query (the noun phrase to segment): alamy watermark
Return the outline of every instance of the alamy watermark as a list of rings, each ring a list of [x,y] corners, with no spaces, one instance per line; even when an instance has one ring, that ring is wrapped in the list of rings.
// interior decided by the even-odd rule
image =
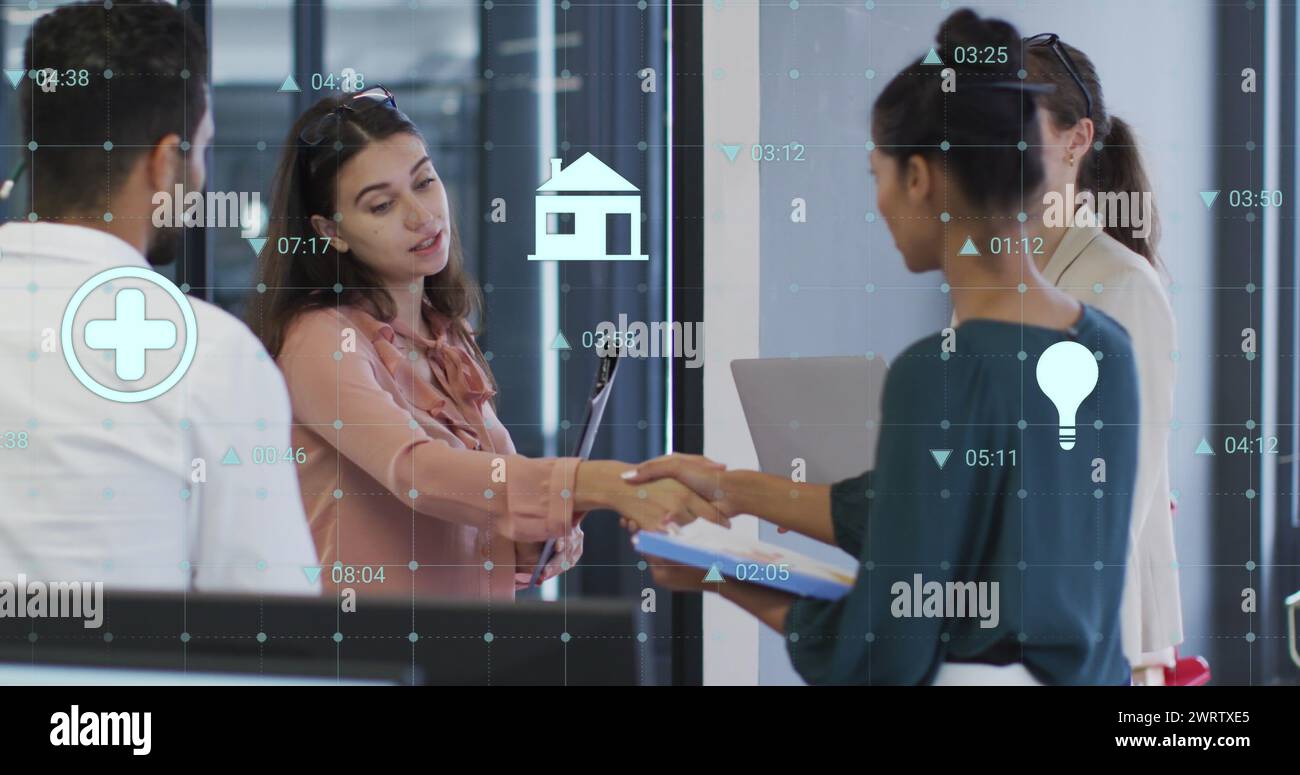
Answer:
[[[0,580],[0,618],[83,618],[83,628],[100,628],[103,623],[103,582],[28,581],[26,574],[17,574],[15,581]]]
[[[67,712],[56,712],[50,716],[51,729],[49,737],[50,744],[55,747],[68,746],[120,746],[132,748],[132,755],[148,755],[151,751],[151,712],[125,712],[83,711],[74,703]]]
[[[891,614],[896,618],[978,618],[980,627],[986,629],[995,628],[999,622],[999,582],[951,581],[943,582],[923,580],[922,574],[916,572],[910,582],[902,580],[894,582],[889,591],[895,596],[890,606]]]
[[[260,230],[260,192],[215,192],[185,191],[182,184],[177,183],[174,192],[159,191],[154,194],[150,202],[156,206],[152,214],[152,222],[155,227],[240,227],[242,238],[257,237]]]
[[[702,354],[703,322],[668,322],[654,321],[648,324],[643,321],[629,321],[626,313],[620,313],[617,324],[611,321],[602,321],[591,331],[583,332],[583,347],[594,347],[600,356],[617,353],[622,357],[642,358],[683,357],[687,368],[697,368],[702,365]]]
[[[1048,227],[1099,226],[1103,228],[1133,228],[1132,237],[1143,240],[1151,234],[1153,209],[1151,192],[1094,192],[1087,190],[1076,192],[1073,184],[1066,184],[1064,195],[1058,191],[1049,191],[1044,194],[1043,202],[1046,207],[1043,214],[1044,225]]]

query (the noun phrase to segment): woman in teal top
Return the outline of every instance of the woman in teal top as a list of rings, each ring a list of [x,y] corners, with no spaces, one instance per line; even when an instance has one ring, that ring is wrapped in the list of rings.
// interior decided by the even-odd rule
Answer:
[[[652,559],[656,581],[673,589],[714,589],[786,635],[792,663],[809,683],[912,684],[932,682],[946,662],[1022,665],[1036,681],[1052,684],[1123,684],[1130,672],[1121,647],[1119,615],[1137,451],[1137,377],[1128,335],[1116,321],[1057,290],[1037,271],[1018,214],[1032,212],[1043,173],[1039,155],[1022,150],[1039,142],[1034,103],[1018,78],[1021,36],[1011,25],[963,10],[949,16],[937,36],[939,57],[956,71],[956,92],[941,91],[939,69],[916,62],[892,80],[873,108],[872,175],[877,179],[878,207],[911,271],[943,270],[961,326],[911,344],[893,363],[886,382],[876,469],[830,486],[797,483],[752,471],[722,471],[704,459],[678,455],[641,465],[634,481],[674,476],[718,503],[727,514],[752,514],[846,550],[860,559],[855,586],[839,601],[808,599],[749,583],[703,584],[699,570]],[[1040,383],[1040,373],[1050,390],[1085,393],[1071,433]],[[988,63],[959,63],[959,47]],[[981,255],[962,251],[968,236]]]
[[[1069,331],[979,318],[956,328],[957,351],[943,361],[939,334],[914,343],[894,362],[886,384],[876,469],[830,487],[830,513],[835,543],[862,560],[855,589],[842,601],[796,600],[783,622],[793,663],[808,682],[928,683],[942,661],[1021,662],[1042,683],[1122,683],[1128,674],[1119,636],[1119,613],[1127,544],[1127,516],[1136,467],[1136,376],[1126,335],[1114,321],[1093,308],[1083,306],[1081,318]],[[1059,448],[1057,409],[1038,387],[1034,366],[1046,349],[1059,342],[1083,343],[1085,358],[1101,352],[1097,387],[1078,409],[1076,445],[1069,452]],[[1095,458],[1105,460],[1106,483],[1092,481]]]

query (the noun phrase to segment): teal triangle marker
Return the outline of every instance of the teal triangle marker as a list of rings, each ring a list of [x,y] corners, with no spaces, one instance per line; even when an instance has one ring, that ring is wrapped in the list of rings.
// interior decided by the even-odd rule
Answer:
[[[718,565],[714,563],[704,578],[704,582],[710,582],[725,583],[725,579],[720,572]]]
[[[5,69],[5,74],[10,82],[12,87],[16,89],[24,76],[26,75],[26,71],[21,69]]]
[[[246,238],[254,251],[255,255],[259,255],[263,247],[267,240],[266,238]]]
[[[228,450],[221,462],[222,465],[240,465],[241,461],[232,445]]]
[[[302,91],[294,79],[292,75],[288,75],[282,84],[278,91],[281,92],[300,92]]]
[[[959,251],[959,255],[966,256],[977,256],[981,255],[973,241],[969,236]]]
[[[951,449],[931,449],[930,453],[941,471],[942,470],[950,456],[952,451]]]
[[[568,350],[572,349],[567,339],[563,334],[562,331],[558,331],[551,345],[551,350]]]
[[[930,65],[942,65],[943,63],[934,48],[931,48],[923,60],[921,64]]]
[[[730,162],[734,162],[741,147],[739,144],[725,144],[719,143],[717,146],[727,157]]]
[[[322,568],[319,566],[303,566],[303,571],[309,582],[314,583],[317,581],[320,576]]]
[[[1213,455],[1215,454],[1208,442],[1206,438],[1203,437],[1196,448],[1195,454],[1202,455]]]
[[[1219,190],[1215,190],[1211,191],[1203,191],[1199,193],[1207,209],[1211,207],[1219,194]]]

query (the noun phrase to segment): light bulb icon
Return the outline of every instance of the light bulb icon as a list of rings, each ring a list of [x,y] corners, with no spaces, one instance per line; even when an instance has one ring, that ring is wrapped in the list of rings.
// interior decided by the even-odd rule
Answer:
[[[1056,343],[1043,352],[1037,363],[1036,376],[1040,388],[1054,405],[1059,415],[1059,443],[1062,450],[1074,449],[1076,438],[1076,415],[1079,405],[1094,391],[1098,378],[1098,365],[1094,354],[1086,347],[1074,341],[1067,340]]]

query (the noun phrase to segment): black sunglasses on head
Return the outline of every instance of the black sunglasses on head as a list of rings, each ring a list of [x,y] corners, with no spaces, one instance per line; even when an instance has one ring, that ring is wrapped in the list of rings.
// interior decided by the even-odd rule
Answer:
[[[381,85],[353,94],[348,101],[342,103],[300,131],[299,139],[308,146],[317,146],[329,135],[328,130],[331,122],[340,122],[345,111],[358,115],[379,107],[388,107],[397,111],[397,104],[395,98],[387,88]]]
[[[1080,76],[1073,61],[1060,42],[1059,35],[1052,33],[1043,33],[1024,39],[1027,47],[1047,47],[1052,50],[1081,91],[1085,100],[1087,118],[1092,119],[1093,106],[1091,95]]]

